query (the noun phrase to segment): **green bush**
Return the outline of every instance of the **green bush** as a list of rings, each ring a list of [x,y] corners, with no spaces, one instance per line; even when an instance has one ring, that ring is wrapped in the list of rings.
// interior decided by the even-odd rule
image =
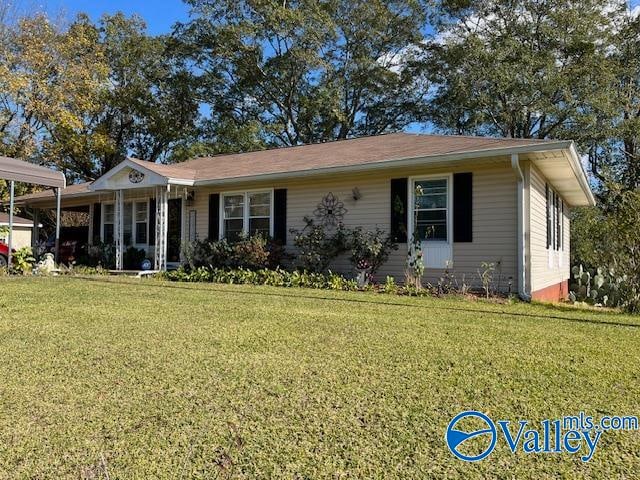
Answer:
[[[35,264],[36,260],[34,256],[30,247],[24,247],[15,251],[12,255],[12,261],[10,267],[11,271],[15,273],[26,275],[31,273]]]
[[[572,248],[577,252],[574,258],[583,261],[592,271],[600,266],[602,273],[614,278],[605,285],[616,284],[615,296],[620,296],[617,305],[632,313],[640,312],[640,229],[637,222],[640,217],[640,191],[625,191],[617,185],[608,185],[607,195],[604,201],[596,208],[580,210],[574,214],[572,225]],[[582,298],[581,291],[573,291],[576,299]],[[594,292],[589,287],[589,295],[600,295]],[[586,289],[587,285],[581,285]]]
[[[388,259],[391,251],[398,249],[398,245],[385,231],[378,228],[374,231],[368,231],[358,226],[347,235],[347,243],[351,253],[350,260],[355,269],[362,270],[367,270],[371,278]]]
[[[76,263],[80,265],[91,267],[101,267],[107,269],[111,269],[115,268],[116,260],[115,249],[115,245],[108,243],[99,242],[92,245],[87,245],[83,253],[80,254]]]
[[[349,231],[341,224],[338,225],[335,231],[331,232],[322,225],[317,224],[311,219],[305,216],[304,220],[306,225],[302,230],[290,229],[290,231],[293,235],[293,243],[297,250],[296,262],[296,266],[306,271],[315,272],[325,272],[328,268],[331,262],[342,253],[348,251],[348,241]]]
[[[269,268],[273,269],[281,265],[285,256],[284,248],[279,244],[260,235],[253,236],[243,236],[237,241],[232,243],[224,239],[217,241],[201,241],[185,242],[182,247],[182,253],[185,264],[191,271],[204,267],[215,269],[220,268],[243,269],[255,270]]]

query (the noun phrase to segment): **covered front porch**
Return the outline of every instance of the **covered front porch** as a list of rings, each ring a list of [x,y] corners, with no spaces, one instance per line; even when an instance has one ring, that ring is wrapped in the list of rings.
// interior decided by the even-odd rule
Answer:
[[[91,184],[71,186],[61,200],[61,212],[82,212],[87,217],[86,230],[81,230],[82,239],[73,240],[86,242],[87,249],[108,248],[113,249],[115,260],[112,264],[116,271],[151,269],[161,271],[180,265],[182,243],[195,235],[195,225],[190,225],[186,209],[192,203],[194,192],[184,181],[174,181],[156,171],[157,165],[148,168],[145,162],[128,159]],[[44,210],[56,207],[54,199],[39,197],[31,201],[27,198],[21,202],[32,214],[37,223]],[[34,229],[33,241],[34,247],[41,239],[38,230]],[[72,231],[62,226],[62,243],[65,244],[65,232]],[[144,252],[143,259],[138,258],[139,252]],[[131,261],[132,256],[136,258],[135,263]]]

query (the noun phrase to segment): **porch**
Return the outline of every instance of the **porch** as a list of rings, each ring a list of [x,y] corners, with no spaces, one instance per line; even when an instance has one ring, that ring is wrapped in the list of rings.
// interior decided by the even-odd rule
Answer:
[[[144,251],[144,259],[149,261],[145,268],[160,271],[179,265],[181,260],[181,246],[184,241],[195,238],[195,221],[190,221],[186,209],[193,202],[194,194],[188,180],[172,179],[158,171],[172,168],[132,159],[128,159],[92,183],[70,186],[62,196],[60,208],[62,212],[83,212],[87,220],[78,240],[89,246],[113,246],[115,261],[111,262],[116,271],[143,270],[142,260],[132,264],[125,261],[128,249],[136,249],[134,253]],[[33,199],[24,196],[21,204],[30,208],[36,225],[44,210],[56,208],[55,199],[40,196]],[[41,240],[41,233],[35,228],[32,241],[34,246]],[[62,240],[64,245],[65,236],[63,227]]]

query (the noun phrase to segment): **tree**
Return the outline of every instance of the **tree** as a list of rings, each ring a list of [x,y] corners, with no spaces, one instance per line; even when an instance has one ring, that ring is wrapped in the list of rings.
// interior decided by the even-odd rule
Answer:
[[[197,67],[197,80],[202,101],[209,105],[211,114],[205,127],[211,148],[231,151],[257,145],[294,145],[398,130],[422,115],[425,107],[426,89],[420,87],[422,63],[416,61],[423,37],[422,30],[426,20],[426,7],[418,0],[317,2],[308,0],[254,2],[243,0],[186,0],[194,13],[193,20],[178,27],[178,37]],[[223,136],[237,141],[220,146]]]
[[[594,120],[591,124],[583,125],[576,134],[588,151],[591,170],[604,187],[610,182],[615,182],[629,190],[640,188],[640,16],[624,10],[618,18],[614,39],[609,52],[610,69],[614,74],[607,77],[610,83],[606,84],[604,101],[594,107]]]
[[[612,29],[612,16],[600,1],[550,0],[484,0],[476,2],[445,2],[441,8],[436,40],[431,43],[429,59],[432,65],[432,79],[437,86],[433,100],[432,121],[440,128],[457,133],[527,138],[562,138],[579,123],[584,123],[582,116],[589,115],[592,106],[604,101],[602,88],[611,76],[606,51]]]
[[[0,31],[0,151],[4,154],[56,167],[65,173],[70,181],[95,179],[130,155],[151,161],[169,160],[173,149],[190,138],[198,117],[198,105],[189,83],[189,76],[180,56],[173,54],[171,37],[151,37],[146,34],[144,22],[137,17],[129,18],[118,14],[103,17],[97,26],[81,14],[65,29],[55,25],[45,16],[24,17],[15,22],[3,22]]]
[[[194,134],[198,115],[198,104],[191,88],[189,73],[183,59],[174,49],[175,42],[168,36],[151,37],[146,34],[146,26],[143,20],[136,16],[127,19],[122,13],[103,16],[99,23],[100,41],[109,68],[108,87],[102,100],[103,107],[92,125],[93,131],[105,133],[110,141],[110,148],[105,150],[97,160],[96,167],[84,173],[86,177],[95,177],[114,167],[129,155],[153,162],[170,160],[173,149],[181,148]]]
[[[4,39],[0,47],[0,149],[3,154],[55,166],[72,175],[81,167],[74,164],[69,172],[69,154],[81,159],[104,143],[105,137],[86,130],[86,119],[96,115],[100,108],[100,98],[107,72],[102,53],[95,48],[98,36],[97,29],[91,25],[86,17],[80,17],[66,31],[62,31],[41,14],[31,18],[22,18],[14,25],[3,25]],[[67,153],[61,156],[62,145],[66,145]]]

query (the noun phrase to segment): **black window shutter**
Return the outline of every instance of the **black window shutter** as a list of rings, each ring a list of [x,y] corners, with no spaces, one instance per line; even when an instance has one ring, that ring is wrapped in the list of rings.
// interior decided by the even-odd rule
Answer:
[[[545,184],[546,209],[547,241],[547,249],[551,248],[552,238],[552,230],[551,232],[552,226],[550,212],[551,205],[550,204],[549,185]]]
[[[456,173],[453,177],[453,222],[454,242],[473,242],[473,174],[469,172],[467,173]]]
[[[273,236],[275,240],[283,245],[286,245],[287,226],[286,222],[287,208],[287,189],[274,189],[274,220]]]
[[[391,192],[390,199],[391,204],[390,227],[390,233],[393,240],[399,243],[407,243],[408,208],[408,178],[398,178],[396,179],[391,179],[391,183],[390,188]]]
[[[92,220],[93,232],[93,238],[92,240],[94,244],[99,243],[101,238],[101,203],[95,203],[93,207],[93,216]]]
[[[156,199],[154,198],[149,200],[149,223],[148,227],[149,231],[148,238],[149,245],[155,245],[156,227]]]
[[[208,233],[208,237],[210,241],[219,241],[219,227],[220,229],[219,220],[220,198],[220,194],[216,193],[209,195],[209,218]]]

